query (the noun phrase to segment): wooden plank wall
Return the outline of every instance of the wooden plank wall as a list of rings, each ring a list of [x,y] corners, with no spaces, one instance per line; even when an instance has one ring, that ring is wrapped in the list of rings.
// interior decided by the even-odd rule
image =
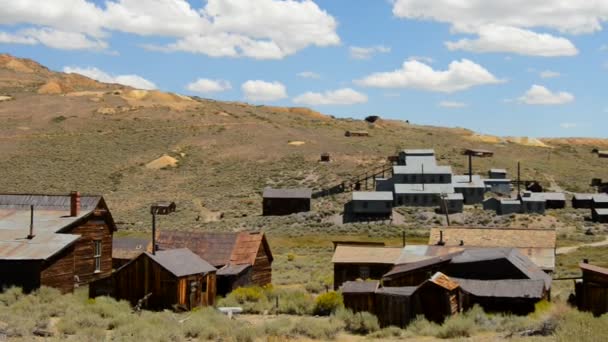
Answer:
[[[74,254],[75,258],[75,273],[78,277],[81,284],[86,284],[90,282],[110,275],[112,271],[112,232],[105,220],[97,218],[93,218],[82,224],[72,229],[67,233],[78,234],[81,236],[76,243]],[[102,245],[101,264],[101,272],[95,272],[94,245],[94,240],[101,240]]]
[[[216,272],[211,272],[206,275],[206,290],[202,298],[202,306],[214,306],[217,293],[217,287]]]
[[[407,326],[415,317],[412,311],[410,300],[411,298],[407,296],[402,296],[382,294],[376,294],[375,299],[376,316],[378,317],[378,320],[381,327],[386,327],[391,325],[403,328]]]
[[[256,285],[263,286],[272,283],[272,270],[271,263],[264,247],[261,243],[260,247],[257,253],[251,277],[251,282]]]
[[[383,275],[387,273],[393,266],[388,264],[343,264],[336,263],[334,266],[334,290],[337,290],[344,282],[349,281],[354,281],[360,278],[360,267],[369,267],[369,275],[368,279],[377,280],[382,279]]]
[[[74,265],[75,261],[74,254],[75,247],[72,245],[51,259],[46,261],[40,275],[40,281],[41,285],[57,288],[63,293],[73,292],[74,286]]]
[[[343,294],[344,306],[354,312],[361,312],[365,311],[367,312],[374,313],[375,293],[371,292],[367,293],[347,293]]]

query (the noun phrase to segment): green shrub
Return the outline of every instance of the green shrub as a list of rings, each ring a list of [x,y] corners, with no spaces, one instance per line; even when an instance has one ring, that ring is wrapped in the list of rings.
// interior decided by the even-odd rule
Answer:
[[[251,302],[256,302],[261,300],[265,296],[264,289],[258,286],[252,287],[241,287],[234,290],[230,294],[236,301],[240,303]]]
[[[315,302],[314,313],[318,315],[328,315],[334,312],[339,308],[343,306],[343,299],[341,294],[335,291],[331,291],[320,295],[316,298]]]
[[[571,310],[571,311],[563,315],[559,321],[557,330],[554,335],[557,341],[602,341],[608,333],[608,315],[604,315],[596,318],[590,313]]]
[[[329,320],[309,317],[306,317],[299,321],[293,326],[292,333],[313,339],[320,339],[325,340],[334,339],[339,332],[343,330],[343,323],[339,320],[331,318]]]
[[[296,255],[292,253],[288,253],[287,256],[287,260],[290,262],[294,261],[296,257]]]
[[[290,291],[281,291],[276,294],[279,298],[279,307],[278,309],[279,313],[301,315],[311,314],[313,312],[314,304],[313,299],[311,295],[303,291],[295,290]]]
[[[411,333],[416,336],[434,336],[439,327],[437,324],[430,322],[423,317],[425,316],[417,316],[407,327],[407,331]]]
[[[472,317],[464,315],[454,315],[456,316],[449,317],[444,323],[437,331],[435,336],[439,338],[447,338],[466,337],[470,337],[475,330],[476,329],[474,320]]]
[[[356,334],[360,334],[364,335],[380,330],[379,325],[377,317],[373,315],[368,312],[362,312],[354,313],[350,310],[344,308],[340,308],[335,312],[335,317],[343,321],[345,325],[345,330]]]
[[[397,327],[391,326],[390,327],[384,328],[373,333],[368,336],[371,338],[377,339],[381,339],[398,338],[403,337],[403,330]]]

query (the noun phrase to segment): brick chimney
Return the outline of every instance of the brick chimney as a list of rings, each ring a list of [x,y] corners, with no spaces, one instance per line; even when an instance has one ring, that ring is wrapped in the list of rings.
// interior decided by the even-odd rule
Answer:
[[[72,191],[70,194],[70,216],[74,217],[79,215],[80,211],[80,193],[77,191]]]

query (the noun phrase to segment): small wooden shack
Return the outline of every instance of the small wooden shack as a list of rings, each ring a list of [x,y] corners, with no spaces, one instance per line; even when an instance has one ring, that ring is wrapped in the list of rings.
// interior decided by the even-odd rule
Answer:
[[[593,197],[597,194],[589,193],[577,193],[573,195],[572,200],[572,207],[576,209],[588,209],[592,208],[593,201]]]
[[[392,217],[393,201],[393,193],[389,191],[372,191],[370,192],[356,191],[352,193],[352,200],[350,206],[353,215],[358,218],[363,219],[367,218],[372,219],[389,219]]]
[[[608,209],[608,195],[606,194],[599,194],[592,197],[592,208],[601,209]]]
[[[507,173],[506,169],[501,169],[493,168],[489,170],[488,175],[490,179],[506,179],[507,177]]]
[[[417,288],[415,292],[415,298],[419,304],[420,310],[427,320],[442,324],[446,317],[459,313],[461,310],[461,297],[459,284],[441,272],[437,272]]]
[[[113,237],[112,254],[112,261],[113,269],[117,269],[145,252],[151,252],[152,248],[150,240],[145,238],[127,237]]]
[[[190,310],[199,306],[214,305],[216,293],[216,268],[186,248],[158,251],[154,254],[147,252],[143,253],[114,272],[110,277],[93,282],[89,287],[89,296],[93,298],[100,295],[108,295],[120,300],[128,300],[133,306],[141,302],[143,308],[154,310],[172,309],[183,310]]]
[[[28,292],[42,285],[56,287],[65,292],[71,291],[74,287],[109,275],[112,270],[112,237],[117,228],[111,214],[102,196],[85,196],[76,191],[66,195],[14,194],[0,194],[0,289],[7,286],[21,286]]]
[[[579,266],[582,272],[582,280],[575,283],[576,304],[579,310],[592,312],[595,316],[599,316],[608,313],[608,268],[601,267],[582,262]]]
[[[301,212],[307,212],[311,210],[311,205],[312,191],[309,189],[279,189],[265,188],[263,194],[263,216],[277,216],[288,215]]]
[[[591,210],[592,212],[592,220],[593,222],[602,223],[608,223],[608,209],[600,208],[595,208]]]
[[[354,281],[358,279],[365,280],[371,279],[378,280],[391,269],[401,254],[401,248],[387,247],[375,245],[360,245],[338,244],[335,247],[334,254],[332,258],[332,262],[334,266],[334,289],[337,290],[345,281]]]
[[[396,326],[396,327],[405,328],[417,315],[416,305],[414,302],[414,294],[417,288],[418,287],[383,287],[376,290],[375,301],[375,314],[377,317],[381,327]]]
[[[374,313],[375,293],[378,290],[380,282],[378,281],[347,281],[340,286],[340,291],[342,294],[344,302],[344,306],[354,312],[364,312]]]
[[[417,261],[395,265],[391,270],[384,275],[382,279],[385,286],[397,287],[404,286],[418,286],[428,280],[430,275],[436,273],[445,268],[454,256],[460,254],[461,250],[447,255],[428,257],[418,261]]]
[[[321,154],[320,159],[321,162],[329,162],[331,161],[331,157],[329,153],[325,152]]]
[[[219,295],[225,295],[238,287],[253,285],[263,286],[272,283],[272,268],[273,256],[264,233],[256,232],[221,233],[217,232],[171,231],[159,231],[157,235],[157,244],[160,250],[186,247],[218,269],[217,274],[217,290]]]
[[[348,130],[345,132],[345,136],[348,137],[368,137],[370,132],[362,130],[358,130],[352,131]]]

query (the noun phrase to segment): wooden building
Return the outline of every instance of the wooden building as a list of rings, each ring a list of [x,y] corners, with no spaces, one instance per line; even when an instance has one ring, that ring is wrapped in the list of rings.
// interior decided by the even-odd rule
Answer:
[[[593,201],[593,197],[597,194],[587,193],[577,193],[573,195],[572,200],[572,207],[576,209],[588,209],[592,208]]]
[[[437,227],[431,229],[428,246],[438,246],[467,248],[471,247],[478,248],[490,248],[494,247],[515,248],[532,260],[537,266],[547,272],[552,272],[555,266],[556,231],[553,229],[548,229],[485,227]]]
[[[591,210],[592,214],[592,220],[593,222],[602,223],[608,223],[608,209],[600,208],[595,208]]]
[[[382,191],[366,192],[356,191],[352,193],[352,200],[350,206],[353,215],[357,218],[382,219],[389,219],[392,217],[393,201],[393,193],[389,191]]]
[[[345,132],[345,136],[348,137],[368,137],[370,132],[362,130],[358,130],[352,131],[348,130]]]
[[[380,282],[376,280],[372,281],[348,281],[342,284],[340,291],[342,294],[345,308],[349,309],[354,312],[364,312],[375,313],[374,303],[375,305],[375,292],[379,289]]]
[[[263,216],[275,216],[288,215],[300,212],[307,212],[311,210],[311,205],[312,191],[309,189],[279,189],[265,188],[263,194]]]
[[[583,262],[579,266],[582,272],[582,280],[575,283],[576,304],[579,310],[592,312],[595,316],[599,316],[608,313],[608,268],[600,267]]]
[[[437,272],[417,288],[414,294],[417,303],[419,303],[420,313],[424,315],[427,320],[442,324],[446,317],[459,313],[462,307],[461,300],[460,285],[441,272]]]
[[[332,259],[334,267],[334,289],[337,290],[341,285],[347,281],[354,281],[358,279],[365,280],[378,280],[391,269],[401,254],[401,248],[388,247],[373,245],[362,245],[336,244]]]
[[[506,179],[507,177],[507,173],[506,169],[501,169],[493,168],[489,170],[488,175],[490,179]]]
[[[416,261],[407,263],[398,263],[388,272],[382,277],[383,283],[386,286],[394,287],[411,286],[418,286],[423,283],[429,278],[429,274],[434,274],[444,269],[454,256],[460,254],[463,250],[458,250],[449,254],[438,256],[434,256]]]
[[[263,286],[272,283],[272,266],[273,258],[270,247],[264,234],[244,232],[234,233],[228,233],[172,231],[159,231],[156,240],[159,250],[164,250],[178,248],[187,248],[217,268],[217,288],[218,294],[223,296],[238,287],[252,285]]]
[[[331,161],[331,157],[329,153],[325,152],[321,154],[320,158],[320,162],[329,162]]]
[[[151,252],[152,250],[151,241],[145,238],[127,237],[114,237],[112,247],[112,261],[113,269],[118,269],[123,265],[134,259],[146,251]]]
[[[608,195],[606,194],[598,194],[592,198],[592,208],[599,209],[608,209]]]
[[[141,300],[144,308],[154,310],[172,309],[181,310],[190,310],[199,306],[214,305],[216,294],[216,268],[186,248],[158,251],[154,254],[147,252],[143,253],[117,270],[110,276],[92,283],[89,287],[89,295],[93,298],[100,295],[108,295],[120,300],[127,300],[133,305],[137,305]]]
[[[375,294],[375,313],[381,327],[396,326],[404,329],[418,314],[417,306],[415,302],[414,293],[418,287],[380,287]]]
[[[102,196],[81,196],[77,191],[67,195],[7,194],[0,195],[0,271],[3,275],[0,279],[0,287],[12,285],[21,286],[27,290],[32,290],[42,285],[57,287],[64,292],[70,291],[75,287],[109,275],[112,270],[112,236],[117,227]]]

